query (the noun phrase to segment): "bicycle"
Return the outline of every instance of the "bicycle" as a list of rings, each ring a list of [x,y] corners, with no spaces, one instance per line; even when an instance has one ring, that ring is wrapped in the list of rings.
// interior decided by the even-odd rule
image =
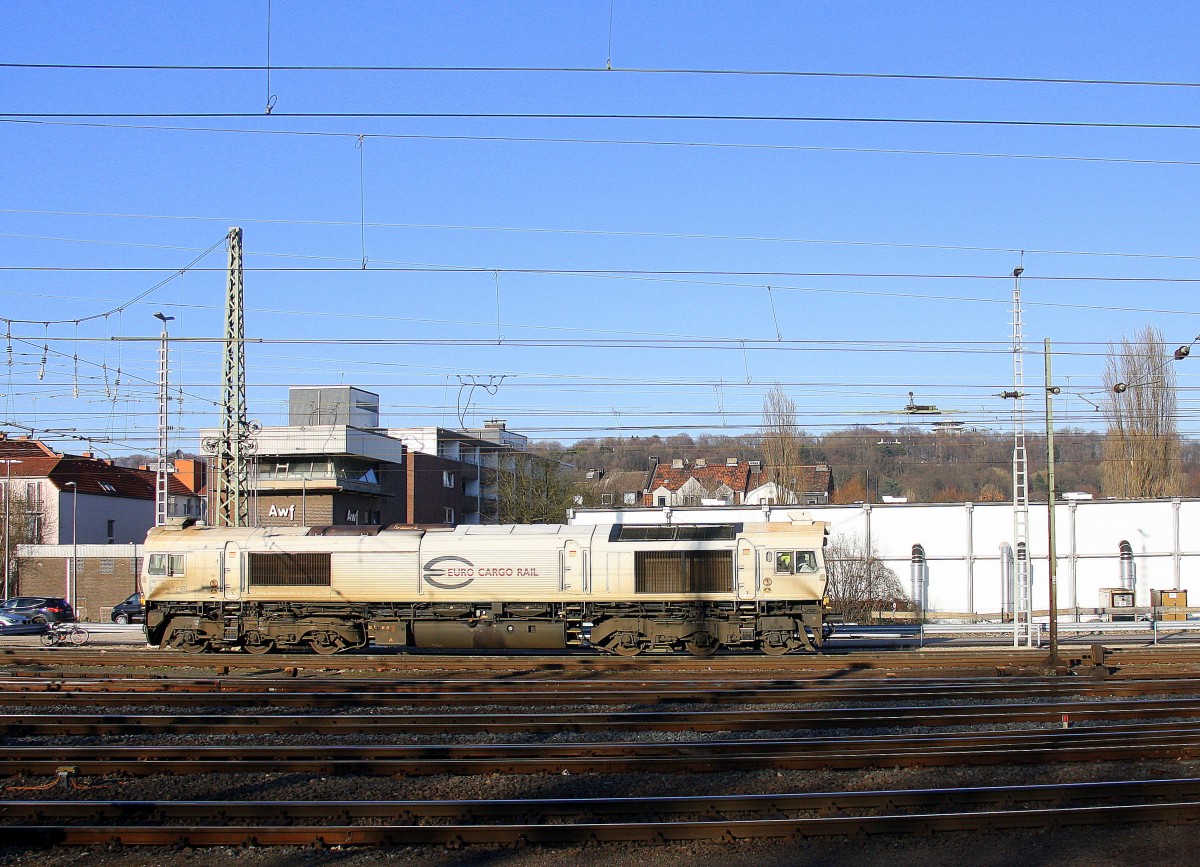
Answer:
[[[90,638],[90,634],[87,630],[75,623],[57,623],[49,626],[46,632],[42,633],[40,637],[42,644],[49,647],[69,643],[75,646],[80,646],[86,643]]]

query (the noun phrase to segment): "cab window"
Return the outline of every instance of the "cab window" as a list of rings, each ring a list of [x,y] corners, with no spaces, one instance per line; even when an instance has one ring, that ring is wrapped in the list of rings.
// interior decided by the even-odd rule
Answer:
[[[176,576],[185,574],[185,555],[179,554],[150,554],[146,573],[156,576]]]
[[[777,551],[775,555],[775,574],[784,574],[811,573],[817,571],[817,560],[815,551]]]

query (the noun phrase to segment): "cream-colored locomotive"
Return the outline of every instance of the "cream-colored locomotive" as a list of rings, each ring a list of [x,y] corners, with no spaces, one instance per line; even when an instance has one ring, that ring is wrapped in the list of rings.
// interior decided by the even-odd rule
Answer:
[[[241,647],[252,654],[307,646],[322,654],[374,645],[444,648],[561,648],[587,645],[627,656],[651,649],[684,650],[705,657],[721,646],[751,648],[770,654],[820,647],[827,634],[824,547],[828,525],[805,518],[791,522],[697,525],[553,525],[471,526],[425,530],[405,527],[215,528],[185,522],[153,529],[146,540],[142,579],[147,602],[146,630],[150,643],[195,652]]]

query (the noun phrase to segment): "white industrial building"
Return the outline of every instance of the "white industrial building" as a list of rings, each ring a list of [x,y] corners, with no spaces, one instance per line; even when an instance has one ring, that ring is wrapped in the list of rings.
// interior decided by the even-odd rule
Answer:
[[[569,523],[718,523],[790,520],[801,514],[829,523],[831,536],[844,535],[872,548],[878,558],[893,570],[917,607],[932,616],[996,619],[1012,610],[1014,511],[1011,503],[958,504],[867,504],[796,507],[679,507],[572,511]],[[1108,605],[1106,590],[1132,590],[1135,607],[1151,607],[1153,591],[1187,591],[1193,606],[1200,598],[1200,499],[1173,499],[1144,501],[1066,500],[1055,505],[1058,605],[1063,616],[1089,618]],[[1028,532],[1033,609],[1044,613],[1048,608],[1047,505],[1030,504]]]

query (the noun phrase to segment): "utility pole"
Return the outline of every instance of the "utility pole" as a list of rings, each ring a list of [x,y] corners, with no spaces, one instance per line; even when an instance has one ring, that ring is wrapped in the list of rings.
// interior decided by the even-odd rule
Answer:
[[[222,381],[221,426],[219,436],[205,441],[204,450],[214,456],[214,507],[210,512],[214,525],[226,527],[244,527],[250,524],[249,456],[253,450],[252,438],[257,426],[246,420],[246,406],[244,337],[242,229],[232,226],[228,236],[228,275]]]
[[[175,318],[157,311],[153,316],[162,322],[159,352],[159,395],[158,448],[156,470],[155,526],[166,525],[168,516],[169,480],[167,468],[167,456],[169,447],[168,422],[169,418],[168,409],[168,338],[167,323]]]
[[[1052,397],[1060,392],[1060,388],[1052,385],[1051,370],[1051,347],[1050,338],[1044,340],[1045,352],[1045,401],[1047,448],[1048,486],[1048,572],[1049,610],[1049,656],[1046,663],[1047,667],[1057,669],[1059,665],[1058,652],[1057,618],[1055,505],[1055,471]]]

